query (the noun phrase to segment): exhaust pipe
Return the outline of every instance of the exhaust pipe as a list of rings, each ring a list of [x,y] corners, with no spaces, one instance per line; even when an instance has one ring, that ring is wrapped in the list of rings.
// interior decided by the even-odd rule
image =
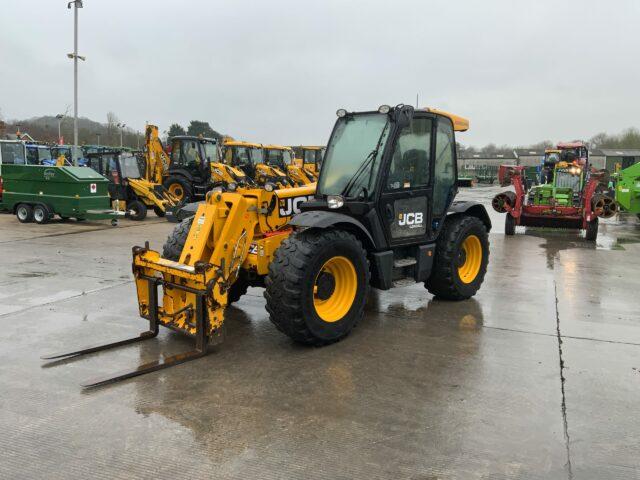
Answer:
[[[592,197],[592,209],[597,217],[606,218],[611,218],[617,213],[618,209],[618,205],[616,201],[610,197],[605,195],[597,194]]]
[[[499,213],[506,213],[507,211],[506,205],[513,208],[516,202],[516,194],[510,191],[506,191],[498,194],[492,199],[492,206],[495,211]]]

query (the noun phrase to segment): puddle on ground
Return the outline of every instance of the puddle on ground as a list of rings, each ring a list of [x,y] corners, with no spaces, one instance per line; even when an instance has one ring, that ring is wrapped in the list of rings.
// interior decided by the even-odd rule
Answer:
[[[54,272],[9,272],[8,275],[9,277],[18,278],[42,278],[54,276],[57,274]]]

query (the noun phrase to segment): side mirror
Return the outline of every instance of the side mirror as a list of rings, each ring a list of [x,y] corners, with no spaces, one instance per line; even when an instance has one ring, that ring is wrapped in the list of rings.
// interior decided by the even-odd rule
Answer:
[[[409,126],[413,117],[414,109],[412,106],[406,105],[400,105],[395,107],[393,113],[393,119],[399,129]]]

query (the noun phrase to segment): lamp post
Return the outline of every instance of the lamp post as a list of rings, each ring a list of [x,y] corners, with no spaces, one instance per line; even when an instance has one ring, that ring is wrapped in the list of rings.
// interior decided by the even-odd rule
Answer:
[[[71,9],[73,4],[74,10],[74,52],[67,54],[67,57],[74,60],[74,145],[78,145],[78,66],[78,59],[85,61],[86,57],[78,55],[78,9],[83,7],[83,0],[75,0],[68,2],[67,8]]]
[[[63,114],[59,114],[55,116],[58,121],[58,144],[61,145],[63,144],[61,134],[61,123],[64,118],[65,115]]]
[[[97,136],[97,145],[100,146],[100,142],[101,134],[99,133],[94,134]]]
[[[120,147],[124,146],[123,145],[123,130],[126,125],[123,123],[118,123],[117,126],[118,127],[120,128]]]

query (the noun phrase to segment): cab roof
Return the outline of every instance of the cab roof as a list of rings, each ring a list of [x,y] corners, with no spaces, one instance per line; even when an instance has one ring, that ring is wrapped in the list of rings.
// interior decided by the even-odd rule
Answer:
[[[436,108],[426,107],[420,110],[422,110],[439,115],[445,116],[451,120],[455,131],[467,131],[469,128],[469,120],[465,118],[452,113],[447,112]]]
[[[278,145],[263,145],[264,150],[265,149],[272,150],[284,150],[291,151],[292,149],[291,147]]]
[[[242,146],[252,148],[263,148],[262,144],[261,144],[250,142],[235,140],[224,140],[224,145],[227,146]]]
[[[178,139],[176,140],[188,140],[201,141],[208,142],[217,143],[217,139],[204,137],[197,136],[183,135],[177,135],[170,138],[171,141]]]
[[[560,149],[571,149],[575,148],[586,147],[586,146],[583,142],[579,141],[575,142],[562,142],[557,144],[557,148]]]

